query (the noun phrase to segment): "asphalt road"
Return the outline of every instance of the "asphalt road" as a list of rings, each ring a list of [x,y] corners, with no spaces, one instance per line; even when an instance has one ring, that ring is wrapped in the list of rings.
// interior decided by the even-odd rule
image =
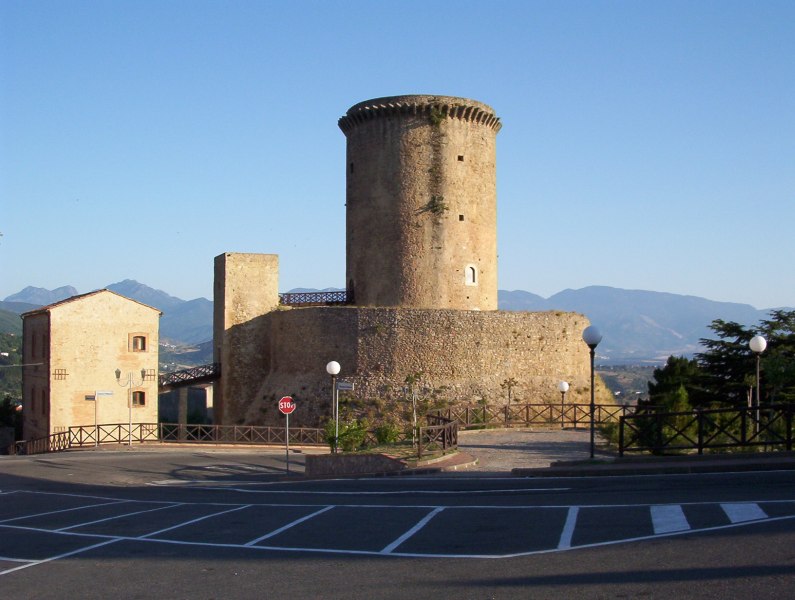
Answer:
[[[790,598],[795,581],[795,472],[766,472],[626,478],[529,479],[469,474],[455,477],[389,478],[322,481],[280,480],[281,453],[168,451],[162,452],[94,452],[0,459],[0,591],[8,598],[150,598],[562,598]]]

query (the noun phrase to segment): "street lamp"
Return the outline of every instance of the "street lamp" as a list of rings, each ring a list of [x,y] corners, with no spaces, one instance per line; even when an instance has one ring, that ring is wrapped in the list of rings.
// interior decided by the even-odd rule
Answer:
[[[590,457],[594,459],[595,435],[595,431],[594,426],[595,416],[594,369],[595,349],[602,339],[602,335],[596,327],[592,325],[583,330],[582,338],[590,350]]]
[[[765,351],[767,344],[766,339],[760,335],[756,335],[750,340],[749,344],[750,350],[756,354],[756,423],[755,427],[758,435],[759,430],[760,410],[760,364],[761,354]]]
[[[326,370],[329,375],[331,375],[332,387],[332,417],[335,422],[334,451],[336,454],[338,450],[339,421],[338,406],[338,394],[336,382],[336,378],[341,369],[340,364],[334,360],[326,364]]]
[[[132,436],[132,388],[142,385],[145,380],[146,374],[146,369],[142,368],[140,372],[141,378],[141,382],[135,382],[132,371],[127,373],[126,380],[122,384],[121,374],[122,374],[121,370],[117,368],[115,371],[116,380],[118,385],[128,388],[127,398],[128,404],[129,423],[128,434],[128,446],[131,446]]]
[[[558,389],[561,394],[561,429],[564,429],[564,409],[565,397],[566,393],[569,389],[569,383],[565,381],[560,381],[558,385]]]

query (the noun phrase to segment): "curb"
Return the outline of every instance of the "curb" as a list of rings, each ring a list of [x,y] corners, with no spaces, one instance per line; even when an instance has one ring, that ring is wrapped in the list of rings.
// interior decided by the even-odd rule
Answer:
[[[615,459],[611,462],[563,462],[555,463],[545,468],[515,468],[511,470],[512,475],[522,477],[572,477],[689,474],[726,473],[779,470],[795,470],[795,453],[786,452],[766,455],[749,455],[674,457],[662,458],[637,458]]]

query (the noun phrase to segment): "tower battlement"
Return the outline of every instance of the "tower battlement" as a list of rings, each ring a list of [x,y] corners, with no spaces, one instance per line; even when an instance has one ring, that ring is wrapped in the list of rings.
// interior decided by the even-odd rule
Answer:
[[[469,99],[447,96],[421,95],[402,95],[368,100],[357,104],[350,108],[345,115],[339,119],[338,124],[341,130],[347,135],[355,126],[368,120],[386,116],[407,115],[424,115],[431,119],[449,118],[458,119],[490,127],[497,133],[503,125],[492,108],[485,104]]]

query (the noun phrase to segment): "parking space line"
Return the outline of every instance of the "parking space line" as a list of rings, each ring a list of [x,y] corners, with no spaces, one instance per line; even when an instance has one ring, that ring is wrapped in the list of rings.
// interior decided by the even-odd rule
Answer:
[[[432,519],[438,514],[443,511],[445,507],[437,507],[422,519],[413,527],[397,539],[383,549],[380,553],[383,554],[389,554],[419,531]]]
[[[115,500],[117,501],[90,505],[84,505],[76,507],[34,514],[15,517],[10,519],[0,520],[0,524],[9,523],[14,521],[45,516],[80,510],[91,508],[95,508],[103,506],[107,506],[117,504],[129,503],[129,500]]]
[[[234,508],[204,516],[181,523],[153,532],[143,535],[132,539],[145,539],[155,535],[183,527],[184,526],[199,522],[208,519],[232,512],[234,512],[245,509],[252,505],[241,505]]]
[[[292,522],[265,535],[248,542],[242,545],[249,547],[254,545],[261,541],[275,536],[293,527],[327,511],[335,507],[332,504],[303,517],[295,520]]]
[[[656,506],[650,506],[650,513],[655,534],[685,531],[691,529],[690,525],[680,505],[660,505]]]
[[[53,531],[57,533],[68,531],[68,530],[104,522],[126,517],[152,512],[158,511],[183,505],[181,503],[173,503],[168,505],[155,508],[126,513],[92,521],[73,525],[54,530]]]
[[[767,519],[768,515],[764,511],[757,503],[728,503],[720,505],[732,523],[739,523],[756,520]]]
[[[55,556],[40,560],[34,561],[9,569],[0,572],[0,576],[4,575],[27,568],[39,565],[76,555],[85,552],[120,541],[123,538],[114,538],[94,544]]]
[[[561,534],[557,548],[560,549],[567,549],[571,547],[571,543],[576,524],[577,519],[579,512],[579,507],[575,506],[571,506],[568,511],[566,520],[563,528]]]

